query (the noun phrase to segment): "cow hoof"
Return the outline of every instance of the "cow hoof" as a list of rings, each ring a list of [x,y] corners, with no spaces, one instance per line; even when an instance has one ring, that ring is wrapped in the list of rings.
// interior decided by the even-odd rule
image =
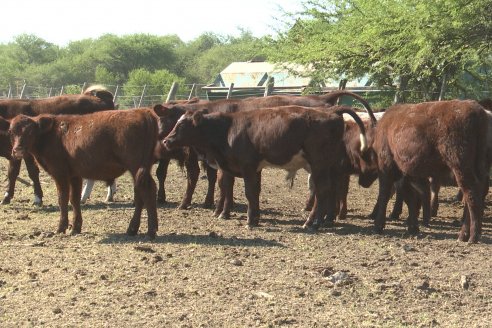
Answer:
[[[203,204],[203,208],[210,209],[214,208],[214,206],[213,202],[206,202]]]
[[[458,241],[465,242],[469,241],[470,237],[469,235],[464,233],[460,232],[458,236]]]
[[[163,205],[167,203],[167,201],[165,199],[161,198],[157,198],[157,203],[161,205]]]
[[[138,232],[138,230],[134,230],[129,228],[126,233],[129,236],[136,236]]]
[[[6,198],[5,198],[1,201],[1,205],[11,204],[10,203],[10,199]]]
[[[147,237],[151,240],[155,240],[156,236],[156,231],[148,231],[147,233]]]
[[[183,210],[188,210],[192,207],[191,206],[190,204],[181,204],[178,208],[178,209]]]
[[[77,235],[81,233],[81,229],[73,229],[71,230],[70,231],[70,235],[74,236]]]
[[[335,227],[335,223],[334,220],[326,220],[323,225],[323,226],[327,228],[331,228]]]
[[[383,234],[384,230],[382,227],[374,227],[373,232],[374,230],[374,233],[381,235]]]
[[[230,219],[230,215],[222,213],[216,218],[223,220],[228,220]]]
[[[417,226],[412,226],[408,227],[408,233],[412,235],[417,235],[419,232],[419,227]]]
[[[34,200],[33,205],[38,207],[42,207],[43,203],[42,201],[35,201]]]

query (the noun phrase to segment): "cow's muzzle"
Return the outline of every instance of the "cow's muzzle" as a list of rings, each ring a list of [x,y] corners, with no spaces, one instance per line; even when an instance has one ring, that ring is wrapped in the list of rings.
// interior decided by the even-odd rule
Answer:
[[[162,145],[166,148],[164,149],[171,150],[172,150],[173,147],[172,143],[173,144],[172,140],[168,138],[164,138],[166,139],[163,139],[161,143],[162,143]]]

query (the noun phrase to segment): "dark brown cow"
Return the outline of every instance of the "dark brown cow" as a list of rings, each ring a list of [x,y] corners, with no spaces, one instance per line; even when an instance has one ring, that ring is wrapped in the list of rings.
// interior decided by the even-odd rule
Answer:
[[[194,111],[201,110],[207,110],[208,113],[220,112],[225,113],[260,109],[261,108],[294,105],[312,107],[329,107],[335,105],[337,100],[343,96],[349,96],[361,102],[365,108],[370,110],[370,106],[363,98],[356,94],[345,90],[339,90],[323,95],[297,96],[270,96],[261,98],[257,97],[253,97],[242,99],[225,99],[208,102],[204,101],[196,101],[192,103],[168,107],[166,111],[166,128],[169,132],[173,128],[179,118],[188,110]],[[188,182],[186,191],[179,208],[188,208],[191,204],[192,197],[199,175],[199,167],[196,158],[196,154],[192,151],[187,150],[185,154],[180,150],[175,149],[172,156],[167,156],[170,158],[161,160],[157,169],[157,174],[159,186],[158,193],[158,202],[166,202],[164,183],[166,177],[167,167],[171,158],[177,159],[186,165]],[[217,178],[217,173],[215,168],[206,165],[208,180],[208,189],[204,206],[208,208],[213,207],[215,185]],[[221,198],[223,202],[223,196]]]
[[[159,124],[158,118],[153,110],[146,109],[119,111],[105,111],[84,115],[41,115],[33,118],[23,115],[18,115],[11,120],[9,132],[13,145],[12,156],[21,159],[28,153],[32,154],[40,166],[55,180],[61,214],[57,232],[64,233],[69,228],[68,213],[68,200],[72,204],[74,213],[71,234],[81,233],[82,219],[80,207],[80,200],[82,185],[82,178],[107,181],[113,180],[128,170],[134,178],[135,211],[127,231],[128,235],[135,235],[139,231],[141,212],[145,205],[148,215],[148,236],[154,238],[158,229],[156,205],[156,187],[151,175],[151,166],[156,161],[155,154]],[[1,119],[4,131],[7,121]]]
[[[483,190],[486,177],[485,163],[487,128],[487,119],[484,109],[475,101],[465,101],[453,100],[447,101],[395,105],[388,109],[376,128],[372,130],[374,134],[370,142],[374,151],[372,163],[377,164],[379,171],[379,184],[378,209],[375,221],[375,231],[381,233],[385,226],[386,210],[392,187],[395,181],[403,176],[403,196],[409,208],[408,228],[411,233],[419,232],[417,216],[419,203],[411,184],[420,185],[431,176],[451,170],[464,196],[466,218],[459,234],[459,241],[478,242],[481,231],[481,221],[483,213]]]
[[[261,109],[253,111],[241,111],[234,113],[215,113],[204,115],[201,111],[195,112],[190,111],[181,117],[170,134],[164,139],[163,144],[168,149],[186,146],[196,147],[216,162],[222,171],[232,176],[243,177],[245,185],[245,192],[248,202],[248,226],[253,227],[259,224],[259,197],[261,186],[261,170],[268,166],[283,168],[292,176],[298,169],[303,168],[311,172],[315,184],[316,202],[305,225],[317,228],[327,213],[334,211],[334,193],[333,186],[339,166],[339,155],[342,149],[342,142],[344,123],[340,113],[350,113],[360,124],[362,139],[365,140],[364,127],[358,116],[352,110],[343,110],[332,112],[305,107],[293,106]]]
[[[364,172],[360,177],[359,184],[367,189],[377,178],[377,170],[373,169],[371,173],[367,168],[365,161],[362,157],[360,135],[360,130],[358,126],[351,116],[344,115],[345,127],[344,135],[343,139],[344,143],[342,163],[337,180],[337,187],[336,192],[337,198],[336,217],[328,218],[328,222],[333,221],[337,216],[339,220],[345,220],[347,213],[347,199],[350,180],[350,175],[358,175]],[[314,188],[313,182],[309,178],[309,187],[310,193],[305,206],[305,211],[310,211],[315,201]],[[366,113],[357,113],[363,122],[367,131],[373,128],[373,123],[370,118]],[[374,113],[375,117],[379,120],[385,112]],[[334,106],[329,109],[334,110],[348,107],[342,106]]]
[[[93,86],[85,90],[83,95],[66,95],[40,99],[31,100],[27,99],[9,99],[0,101],[0,117],[7,119],[11,119],[17,115],[21,114],[29,116],[36,116],[43,113],[50,114],[84,114],[104,110],[114,109],[113,96],[110,92],[104,89],[100,86]],[[7,158],[9,160],[8,171],[8,181],[7,190],[1,204],[8,204],[14,195],[15,183],[20,171],[21,160],[13,158],[11,155],[12,148],[9,137],[5,135],[0,135],[0,156]],[[39,169],[35,164],[33,158],[28,154],[24,159],[29,176],[33,182],[34,193],[35,197],[34,204],[41,206],[43,195],[39,179]]]

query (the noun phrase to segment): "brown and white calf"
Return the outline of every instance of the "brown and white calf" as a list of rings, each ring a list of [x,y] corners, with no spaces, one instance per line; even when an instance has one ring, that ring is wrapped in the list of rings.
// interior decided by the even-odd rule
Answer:
[[[155,154],[160,120],[152,109],[139,109],[120,111],[105,111],[83,115],[41,115],[33,118],[23,115],[15,116],[10,123],[0,118],[0,126],[4,132],[8,131],[12,141],[12,157],[20,159],[31,153],[37,162],[54,180],[56,184],[60,209],[60,219],[57,232],[64,233],[69,228],[68,213],[68,200],[73,205],[73,221],[71,225],[71,234],[81,233],[82,221],[80,205],[82,178],[97,180],[111,181],[129,170],[134,180],[135,210],[127,231],[128,235],[136,235],[139,229],[142,209],[146,208],[148,215],[148,235],[153,238],[158,230],[156,204],[156,187],[151,175],[151,168],[156,159]]]
[[[385,226],[387,204],[395,181],[403,177],[403,197],[409,208],[408,228],[410,233],[416,233],[418,229],[417,215],[420,203],[417,194],[411,185],[422,185],[428,178],[450,170],[463,193],[465,205],[465,219],[459,234],[459,241],[477,242],[481,233],[483,209],[483,192],[486,181],[486,157],[487,117],[482,107],[475,101],[450,100],[446,101],[394,105],[387,110],[375,129],[371,130],[370,145],[373,152],[369,164],[376,165],[379,171],[379,183],[378,206],[375,222],[375,232],[382,232]]]
[[[222,171],[231,176],[244,178],[246,197],[248,201],[248,227],[258,226],[260,216],[259,197],[261,186],[261,170],[266,167],[276,167],[286,169],[290,175],[303,168],[311,173],[315,184],[316,202],[305,225],[317,228],[327,213],[334,211],[335,202],[334,195],[334,181],[338,172],[344,127],[342,113],[349,113],[360,123],[361,138],[365,147],[365,134],[363,124],[353,111],[343,110],[332,112],[305,107],[293,106],[252,110],[233,113],[214,113],[206,115],[201,111],[187,113],[181,117],[170,134],[162,142],[165,147],[169,149],[186,146],[196,147],[217,163]]]

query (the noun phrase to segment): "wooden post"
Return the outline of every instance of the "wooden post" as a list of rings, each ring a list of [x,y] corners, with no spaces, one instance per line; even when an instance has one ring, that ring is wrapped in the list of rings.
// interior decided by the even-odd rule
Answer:
[[[144,85],[141,95],[137,108],[140,108],[143,101],[143,97],[144,97],[146,89],[146,85]]]
[[[25,81],[24,84],[23,84],[19,98],[20,99],[22,99],[23,98],[26,85]]]
[[[52,87],[50,87],[49,90],[47,97],[49,97],[47,98],[51,97],[52,91]]]
[[[228,92],[226,98],[226,99],[230,99],[232,94],[232,91],[234,87],[234,83],[231,83],[229,87]]]
[[[9,88],[7,98],[12,98],[12,88],[11,84],[9,84]]]
[[[173,82],[171,86],[170,90],[168,94],[165,102],[167,103],[168,102],[175,99],[175,96],[177,92],[178,88],[178,84],[177,82]]]
[[[192,99],[194,95],[196,92],[196,85],[195,83],[193,84],[188,97],[188,100]]]
[[[113,103],[116,103],[116,101],[118,94],[119,89],[119,85],[117,85],[115,91],[114,95],[113,96]]]
[[[86,86],[86,82],[84,82],[81,89],[81,94],[85,93],[84,92],[85,86]]]
[[[60,96],[63,95],[64,87],[62,84],[61,88],[59,96],[60,94]]]
[[[271,76],[269,76],[265,84],[264,97],[271,95],[272,91],[273,91],[274,83],[274,78]]]

